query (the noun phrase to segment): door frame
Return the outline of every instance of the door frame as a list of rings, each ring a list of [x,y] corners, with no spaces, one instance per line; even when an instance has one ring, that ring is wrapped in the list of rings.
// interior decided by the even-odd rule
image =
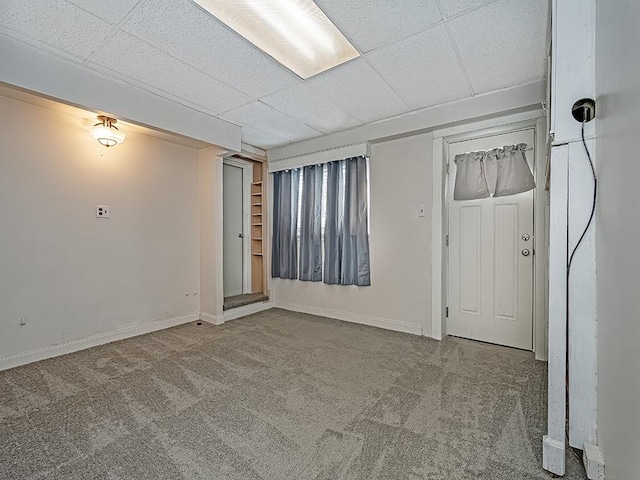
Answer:
[[[546,120],[543,109],[535,110],[438,130],[434,131],[433,152],[432,200],[433,204],[432,221],[432,299],[431,324],[424,327],[424,331],[431,331],[432,338],[441,339],[447,336],[447,318],[446,313],[449,281],[448,260],[446,241],[449,214],[447,196],[447,170],[449,143],[457,142],[530,129],[534,129],[535,140],[534,173],[537,187],[534,191],[534,248],[535,252],[533,272],[533,349],[536,359],[547,360],[547,343],[546,332],[548,316],[547,306],[548,302],[546,289],[547,251],[545,239],[547,226],[546,209],[546,161],[547,151]]]
[[[243,173],[243,187],[242,197],[243,199],[242,212],[243,255],[242,289],[243,294],[252,293],[251,280],[251,185],[253,181],[253,165],[251,162],[229,157],[223,159],[223,164],[241,168]],[[223,214],[223,230],[224,228],[224,212]],[[223,176],[223,189],[224,187],[224,174]]]

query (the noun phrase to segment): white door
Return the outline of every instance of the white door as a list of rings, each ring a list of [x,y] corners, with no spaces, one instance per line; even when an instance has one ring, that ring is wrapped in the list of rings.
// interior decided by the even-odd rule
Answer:
[[[533,129],[498,135],[449,144],[448,206],[449,210],[449,277],[447,334],[529,350],[532,350],[533,312],[533,191],[510,196],[467,201],[453,201],[453,192],[456,170],[453,160],[457,154],[523,143],[527,144],[526,158],[533,168],[535,138]]]
[[[223,281],[224,297],[243,294],[243,253],[244,249],[243,226],[243,169],[232,165],[224,164],[223,169]]]

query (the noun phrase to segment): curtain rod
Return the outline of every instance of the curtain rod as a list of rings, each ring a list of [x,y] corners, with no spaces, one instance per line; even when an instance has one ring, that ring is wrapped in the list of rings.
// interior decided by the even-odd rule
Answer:
[[[363,157],[368,160],[370,159],[370,155],[366,154],[367,155],[357,155],[354,157],[349,157],[342,159],[337,160],[323,161],[318,163],[306,164],[302,166],[297,167],[285,168],[277,171],[289,171],[299,169],[301,169],[308,166],[321,166],[326,164],[329,163],[341,161],[351,158]],[[276,173],[276,171],[273,172],[269,172],[272,173]]]
[[[491,149],[487,150],[477,150],[465,152],[456,155],[462,155],[472,153],[483,152],[487,152],[492,150],[494,149]],[[521,150],[525,152],[529,151],[533,151],[535,149],[532,147],[528,148]],[[495,147],[498,148],[503,148],[501,147]]]
[[[309,165],[323,164],[332,161],[360,156],[367,156],[367,143],[359,143],[325,150],[286,158],[278,160],[270,160],[268,164],[270,173],[281,170],[288,170]]]

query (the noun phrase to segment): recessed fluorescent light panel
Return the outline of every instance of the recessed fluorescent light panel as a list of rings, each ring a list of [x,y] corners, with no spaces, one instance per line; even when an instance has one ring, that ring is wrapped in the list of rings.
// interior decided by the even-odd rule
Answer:
[[[200,6],[302,78],[305,79],[359,56],[358,52],[338,29],[312,0],[193,0]]]

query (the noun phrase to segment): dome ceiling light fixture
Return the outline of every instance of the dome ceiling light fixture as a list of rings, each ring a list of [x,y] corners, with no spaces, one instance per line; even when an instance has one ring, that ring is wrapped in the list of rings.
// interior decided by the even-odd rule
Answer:
[[[125,141],[126,134],[122,132],[114,125],[117,121],[116,119],[102,115],[97,116],[99,123],[97,123],[91,128],[90,132],[91,136],[97,140],[102,145],[106,147],[112,147]]]

